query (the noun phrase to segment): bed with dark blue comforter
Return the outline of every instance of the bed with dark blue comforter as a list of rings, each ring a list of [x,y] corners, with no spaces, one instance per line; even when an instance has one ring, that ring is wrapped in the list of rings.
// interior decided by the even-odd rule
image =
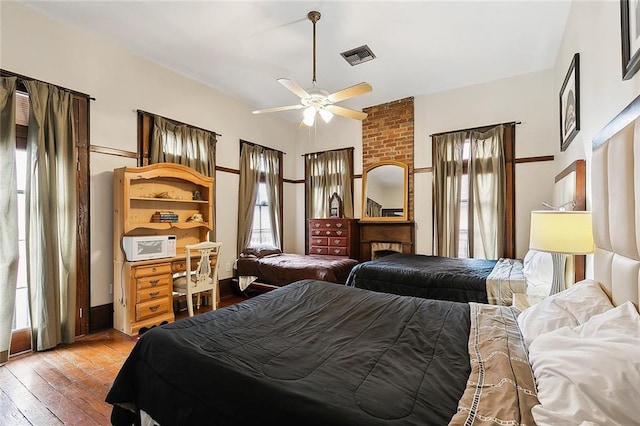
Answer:
[[[245,425],[268,424],[295,425],[446,425],[455,412],[470,372],[467,344],[470,330],[469,305],[404,297],[372,292],[320,281],[305,280],[283,287],[236,305],[152,329],[141,337],[119,373],[106,400],[114,405],[111,421],[115,424],[130,424],[141,409],[161,425]]]
[[[356,265],[351,271],[346,281],[346,285],[369,290],[431,299],[446,300],[461,302],[471,302],[488,303],[487,295],[486,280],[498,261],[492,260],[453,258],[413,254],[396,253]]]

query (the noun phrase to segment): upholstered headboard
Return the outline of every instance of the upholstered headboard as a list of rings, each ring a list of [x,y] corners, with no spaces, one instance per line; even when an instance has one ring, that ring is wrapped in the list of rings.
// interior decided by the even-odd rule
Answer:
[[[593,155],[591,165],[592,187],[592,203],[594,234],[596,249],[594,256],[594,279],[606,286],[614,304],[618,305],[630,299],[638,308],[640,304],[640,120],[640,97],[638,97],[603,129],[593,140]]]

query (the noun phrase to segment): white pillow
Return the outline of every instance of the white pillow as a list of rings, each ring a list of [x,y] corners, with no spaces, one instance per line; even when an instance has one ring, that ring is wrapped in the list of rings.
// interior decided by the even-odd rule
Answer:
[[[528,308],[518,315],[517,321],[527,346],[539,335],[565,326],[574,327],[586,322],[594,315],[599,314],[613,308],[612,304],[598,282],[587,279],[575,284],[568,289],[545,298],[539,303]]]
[[[552,257],[550,253],[533,250],[529,250],[523,260],[523,272],[527,285],[527,294],[544,297],[548,296],[552,284],[553,276],[553,264]]]
[[[529,348],[529,356],[536,381],[540,405],[535,406],[531,411],[537,425],[573,425],[584,424],[611,425],[625,425],[638,424],[640,417],[640,325],[640,316],[631,301],[593,317],[582,325],[574,328],[564,327],[538,337]]]

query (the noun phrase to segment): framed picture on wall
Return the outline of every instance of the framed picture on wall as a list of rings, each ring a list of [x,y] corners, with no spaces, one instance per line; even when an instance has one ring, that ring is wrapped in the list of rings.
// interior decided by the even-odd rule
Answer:
[[[576,53],[573,58],[559,94],[560,112],[560,143],[561,151],[565,151],[580,129],[579,74],[579,53]]]
[[[621,14],[622,62],[622,70],[623,80],[628,80],[632,78],[640,68],[640,5],[638,0],[620,0]]]

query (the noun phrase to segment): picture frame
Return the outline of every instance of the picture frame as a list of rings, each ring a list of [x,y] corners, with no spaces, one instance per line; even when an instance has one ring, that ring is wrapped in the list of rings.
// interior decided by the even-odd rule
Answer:
[[[632,78],[640,68],[640,0],[620,0],[621,20],[621,35],[622,57],[622,76],[623,80],[628,80]]]
[[[561,151],[565,151],[580,130],[580,98],[579,94],[580,90],[579,79],[579,53],[575,53],[566,75],[561,89],[559,95],[559,103],[560,109],[559,113],[560,121],[560,145]]]

